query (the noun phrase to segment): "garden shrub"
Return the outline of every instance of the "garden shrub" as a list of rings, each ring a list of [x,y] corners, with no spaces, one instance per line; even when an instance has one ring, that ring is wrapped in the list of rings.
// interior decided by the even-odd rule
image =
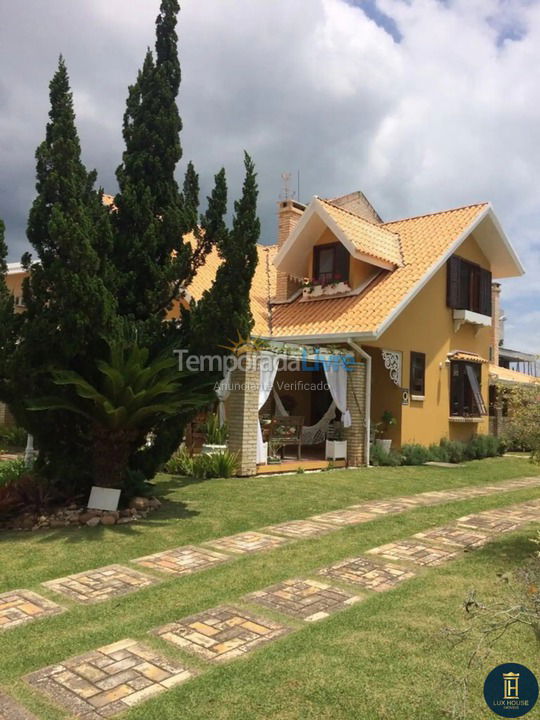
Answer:
[[[164,472],[175,475],[193,476],[193,459],[185,448],[182,448],[177,451],[173,455],[164,466]]]
[[[18,480],[27,470],[26,466],[23,460],[17,459],[19,460],[4,461],[0,463],[0,487],[4,487],[10,485]]]
[[[421,465],[433,459],[432,455],[429,449],[419,444],[407,444],[402,446],[401,453],[401,464],[403,465],[410,466]]]
[[[13,427],[10,426],[0,427],[0,445],[5,445],[11,448],[25,448],[27,441],[27,432],[23,428],[15,426]]]
[[[169,460],[164,469],[168,473],[178,475],[182,475],[202,480],[213,478],[228,478],[234,476],[237,470],[238,459],[237,455],[227,450],[218,453],[210,454],[202,454],[191,457],[185,449],[181,449]]]
[[[374,444],[371,449],[370,459],[373,466],[386,466],[393,467],[401,465],[401,456],[393,450],[387,453],[381,445]]]
[[[443,462],[447,463],[450,462],[450,456],[448,451],[445,445],[441,444],[433,444],[429,446],[429,452],[431,461],[439,462]]]

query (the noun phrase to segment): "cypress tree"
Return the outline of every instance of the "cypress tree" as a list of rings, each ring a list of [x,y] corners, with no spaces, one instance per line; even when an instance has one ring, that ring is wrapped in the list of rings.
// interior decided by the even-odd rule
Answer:
[[[54,422],[47,422],[26,410],[28,399],[46,395],[53,391],[50,368],[69,368],[88,374],[94,366],[103,339],[116,331],[114,295],[103,280],[113,276],[107,254],[113,244],[108,214],[103,205],[101,194],[94,190],[96,173],[87,171],[82,162],[68,74],[64,60],[60,58],[58,68],[50,84],[50,110],[45,139],[37,151],[37,196],[30,211],[27,234],[36,255],[36,263],[28,253],[22,260],[29,272],[23,287],[23,296],[26,309],[18,318],[18,343],[9,361],[11,407],[17,420],[35,436],[40,450],[40,463],[43,469],[64,476],[78,476],[84,467],[84,426],[59,413]]]
[[[177,0],[162,0],[156,24],[155,58],[149,50],[136,82],[130,89],[124,119],[124,138],[126,147],[122,164],[116,172],[120,190],[115,201],[117,209],[114,216],[116,234],[115,263],[121,272],[120,313],[134,320],[150,342],[163,334],[162,321],[180,295],[181,288],[188,285],[210,248],[210,240],[198,233],[196,247],[183,240],[184,234],[197,229],[198,180],[192,164],[188,166],[183,195],[179,190],[175,177],[176,167],[182,156],[180,137],[182,124],[176,102],[181,76],[178,56],[176,27],[179,5]]]
[[[0,399],[6,402],[12,398],[8,395],[7,374],[7,362],[13,350],[13,334],[14,308],[13,299],[9,291],[6,283],[7,271],[7,246],[5,242],[5,226],[1,218],[0,220]]]
[[[258,189],[254,165],[249,155],[245,152],[245,167],[246,171],[241,198],[235,202],[235,212],[231,230],[227,229],[224,219],[227,206],[227,190],[224,171],[217,175],[215,188],[209,200],[208,210],[203,225],[215,239],[217,249],[222,260],[211,288],[205,291],[199,303],[191,308],[190,330],[195,348],[200,351],[204,348],[216,352],[218,347],[228,344],[237,338],[239,333],[244,337],[248,337],[254,323],[250,306],[250,290],[258,259],[257,245],[260,235],[260,222],[257,216]]]

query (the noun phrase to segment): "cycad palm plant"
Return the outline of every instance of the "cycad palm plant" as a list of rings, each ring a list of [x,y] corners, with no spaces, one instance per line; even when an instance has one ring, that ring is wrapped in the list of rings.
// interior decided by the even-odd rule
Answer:
[[[54,383],[70,389],[69,396],[62,395],[44,398],[30,404],[29,410],[40,411],[64,410],[83,417],[87,422],[92,449],[94,482],[99,486],[122,488],[131,457],[145,442],[146,436],[157,428],[162,421],[172,416],[190,413],[208,404],[212,398],[212,380],[206,376],[178,370],[173,354],[151,360],[148,350],[135,345],[127,346],[118,343],[110,346],[110,360],[97,362],[98,380],[94,385],[75,371],[58,371],[53,373]]]

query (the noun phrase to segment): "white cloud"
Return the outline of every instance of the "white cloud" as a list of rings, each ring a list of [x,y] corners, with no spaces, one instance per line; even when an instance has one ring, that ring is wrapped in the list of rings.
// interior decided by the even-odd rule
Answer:
[[[275,232],[274,210],[284,170],[302,169],[302,200],[314,194],[333,195],[362,188],[387,219],[490,199],[502,223],[523,258],[529,273],[525,278],[504,283],[504,305],[512,320],[508,335],[514,343],[540,348],[540,335],[534,311],[540,298],[540,241],[535,234],[540,221],[538,192],[540,159],[540,91],[536,74],[540,63],[540,2],[529,0],[378,0],[378,7],[397,22],[403,42],[397,43],[361,10],[340,0],[184,0],[180,27],[183,82],[180,100],[185,158],[195,160],[207,192],[214,172],[225,163],[233,195],[241,182],[241,151],[244,147],[254,156],[259,172],[264,239],[272,242]],[[0,100],[4,107],[0,124],[0,215],[5,215],[12,243],[19,242],[25,223],[24,210],[33,194],[33,152],[43,133],[47,101],[46,86],[59,50],[64,50],[71,70],[85,155],[90,165],[99,167],[101,181],[110,188],[122,151],[120,127],[127,84],[133,81],[147,45],[153,43],[153,22],[160,0],[51,0],[47,3],[28,0],[12,7],[0,30],[0,61],[9,71],[0,82]]]

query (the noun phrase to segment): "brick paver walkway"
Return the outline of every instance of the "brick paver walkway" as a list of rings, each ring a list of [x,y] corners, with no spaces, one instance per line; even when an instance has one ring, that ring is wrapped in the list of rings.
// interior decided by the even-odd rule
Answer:
[[[264,531],[283,535],[297,539],[307,539],[320,536],[338,529],[334,526],[311,520],[298,520],[284,523],[263,528]]]
[[[132,561],[143,566],[169,574],[180,575],[184,575],[207,569],[221,563],[229,561],[230,557],[205,548],[190,546],[185,546],[174,549],[139,558]]]
[[[362,598],[321,582],[303,579],[291,579],[246,595],[243,599],[289,615],[303,619],[311,622],[323,619],[360,601]]]
[[[452,526],[435,528],[417,533],[412,537],[427,541],[431,541],[462,548],[477,548],[483,546],[489,540],[489,536],[474,530]]]
[[[264,550],[273,549],[289,542],[287,538],[273,536],[258,532],[250,531],[210,541],[207,544],[220,550],[228,551],[232,553],[239,554],[255,553]]]
[[[405,560],[423,566],[436,566],[453,559],[457,556],[457,551],[437,548],[420,541],[412,539],[406,539],[390,543],[368,550],[369,554],[381,555],[389,560],[396,561]]]
[[[341,561],[319,571],[319,574],[335,578],[343,582],[358,585],[366,589],[380,592],[394,588],[404,581],[414,577],[415,573],[398,565],[387,563],[376,564],[371,559],[364,557],[359,557]]]
[[[43,669],[27,676],[27,680],[31,685],[47,694],[70,713],[88,720],[100,720],[122,712],[156,694],[186,681],[197,673],[176,662],[172,663],[136,641],[127,639]]]
[[[58,614],[65,611],[64,608],[49,600],[33,592],[26,590],[14,590],[12,591],[0,594],[0,630],[10,629],[30,621]]]
[[[289,628],[274,621],[259,617],[238,608],[226,606],[221,606],[182,619],[154,630],[153,633],[177,646],[201,656],[207,660],[216,661],[223,661],[242,656],[260,646],[290,632]]]
[[[132,569],[118,565],[112,565],[86,572],[76,574],[42,583],[44,587],[65,595],[81,603],[95,603],[124,595],[160,582],[156,579]]]
[[[19,705],[11,698],[0,692],[0,720],[37,720],[37,718],[23,707]]]
[[[88,720],[100,720],[124,711],[149,697],[192,677],[197,672],[177,663],[173,663],[134,640],[124,640],[30,674],[27,679],[30,684],[46,693],[72,715]],[[317,571],[322,575],[371,591],[390,590],[416,574],[406,563],[427,567],[436,566],[455,558],[464,550],[478,547],[499,533],[513,530],[540,517],[540,499],[505,508],[464,516],[451,525],[432,529],[367,551],[373,558],[361,556],[344,560]],[[315,538],[340,527],[369,521],[386,514],[402,512],[417,507],[540,485],[540,478],[524,478],[484,487],[421,493],[415,496],[371,501],[303,520],[293,521],[231,536],[204,543],[233,554],[252,553],[281,546],[296,539]],[[235,607],[221,606],[182,619],[151,631],[158,637],[211,661],[220,661],[236,658],[291,631],[287,626]],[[306,579],[291,579],[245,596],[245,600],[297,618],[317,620],[360,601],[361,597],[324,583]],[[121,566],[111,566],[43,583],[48,587],[83,602],[111,598],[153,583],[155,579]],[[232,560],[231,556],[203,547],[186,546],[136,559],[132,561],[149,568],[180,576]],[[30,591],[16,590],[0,595],[0,629],[64,611],[62,607]],[[0,693],[0,720],[32,720],[32,716]]]

